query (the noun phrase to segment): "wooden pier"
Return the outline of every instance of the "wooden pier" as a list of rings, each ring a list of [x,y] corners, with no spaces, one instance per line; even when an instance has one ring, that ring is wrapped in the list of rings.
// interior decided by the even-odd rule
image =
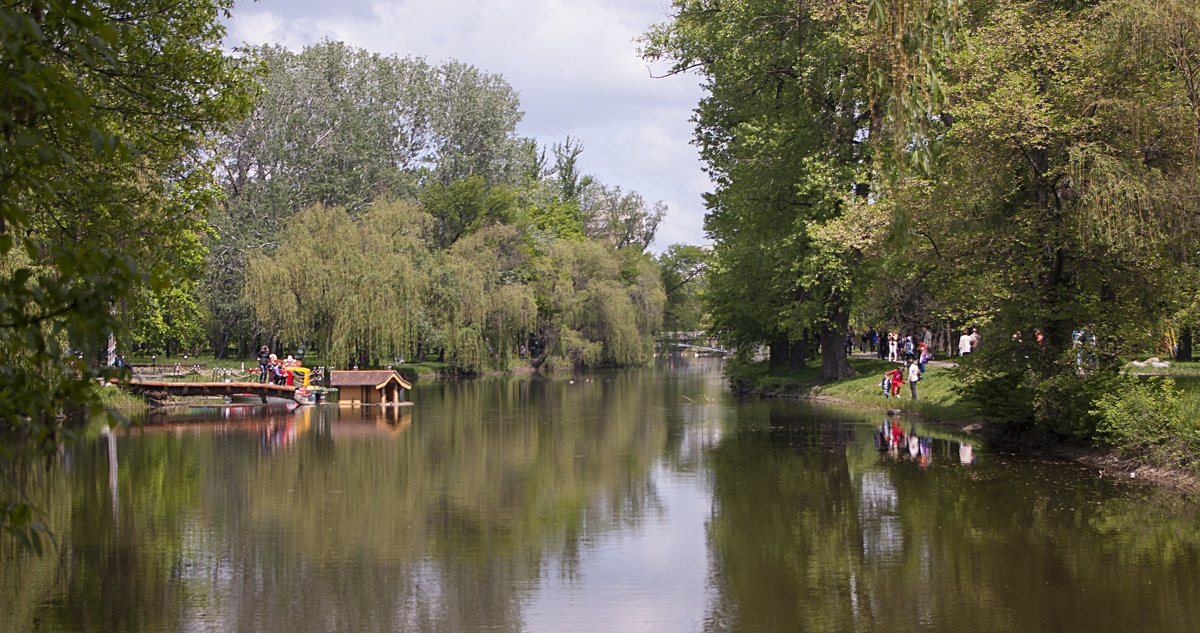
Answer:
[[[124,381],[119,384],[132,392],[153,397],[165,395],[180,396],[230,396],[236,394],[252,394],[260,396],[263,403],[267,403],[267,397],[272,396],[295,400],[303,403],[295,394],[298,387],[257,382],[242,383],[228,382],[194,382],[154,381],[135,379]]]

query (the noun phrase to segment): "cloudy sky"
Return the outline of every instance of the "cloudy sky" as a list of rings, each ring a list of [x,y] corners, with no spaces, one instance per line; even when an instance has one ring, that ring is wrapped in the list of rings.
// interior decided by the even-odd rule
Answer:
[[[702,94],[695,75],[658,78],[664,67],[652,67],[638,57],[635,39],[652,25],[666,21],[669,10],[666,0],[339,0],[239,0],[228,24],[228,45],[277,43],[294,50],[326,37],[379,53],[421,56],[434,63],[455,59],[503,76],[519,91],[524,117],[518,132],[548,146],[569,136],[582,142],[581,167],[604,183],[640,192],[648,200],[662,200],[670,207],[652,250],[659,252],[672,243],[706,244],[702,229],[703,205],[700,195],[710,188],[690,140],[692,135],[691,112]]]

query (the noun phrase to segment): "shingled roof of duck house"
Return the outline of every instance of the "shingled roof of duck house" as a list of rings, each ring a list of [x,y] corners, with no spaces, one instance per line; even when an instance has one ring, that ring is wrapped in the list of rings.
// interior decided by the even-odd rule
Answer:
[[[413,388],[410,383],[393,370],[334,370],[330,376],[330,386],[338,389],[338,402],[344,404],[399,404],[404,401],[404,392]]]

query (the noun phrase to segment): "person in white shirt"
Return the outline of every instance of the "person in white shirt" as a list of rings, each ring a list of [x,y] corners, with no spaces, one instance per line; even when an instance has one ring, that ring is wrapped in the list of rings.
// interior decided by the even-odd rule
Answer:
[[[971,337],[967,330],[963,330],[958,342],[958,349],[961,356],[966,356],[970,354],[972,350],[972,342]]]
[[[910,359],[908,361],[908,380],[913,400],[917,400],[917,383],[921,378],[921,372],[918,364],[914,360]]]

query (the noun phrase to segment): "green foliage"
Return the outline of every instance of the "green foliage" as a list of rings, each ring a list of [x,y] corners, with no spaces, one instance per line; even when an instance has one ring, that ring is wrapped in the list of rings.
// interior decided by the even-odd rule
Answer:
[[[596,241],[570,242],[561,241],[551,245],[544,256],[535,262],[534,284],[541,322],[539,328],[550,352],[569,357],[576,366],[619,365],[634,365],[648,362],[653,353],[653,333],[660,328],[665,298],[657,268],[648,256],[634,251],[614,251]]]
[[[221,51],[219,16],[233,4],[225,0],[186,0],[168,5],[130,0],[104,3],[27,0],[0,5],[0,66],[5,69],[0,100],[0,250],[0,428],[25,448],[48,454],[71,435],[59,422],[58,414],[98,409],[94,380],[104,374],[93,360],[110,333],[123,334],[136,299],[198,271],[203,216],[218,197],[211,178],[209,135],[218,132],[249,105],[245,70]],[[2,527],[36,549],[40,529],[26,503],[7,501],[16,492],[6,487]]]
[[[203,348],[207,335],[206,326],[210,318],[205,307],[196,296],[195,281],[186,280],[156,292],[141,293],[131,305],[135,316],[130,327],[130,333],[133,344],[127,349],[119,350],[125,353],[133,352],[141,355],[169,355],[173,352],[194,354]]]
[[[571,138],[553,146],[553,165],[535,142],[514,136],[520,117],[516,92],[503,78],[454,61],[436,67],[421,59],[378,56],[337,42],[323,42],[294,53],[277,46],[253,49],[246,55],[263,63],[256,109],[222,140],[221,171],[229,201],[213,218],[207,271],[200,294],[212,318],[210,334],[215,354],[222,356],[231,341],[280,334],[300,340],[315,332],[332,347],[333,363],[352,351],[407,357],[440,350],[460,372],[507,367],[536,320],[528,257],[540,257],[558,241],[602,240],[612,248],[642,252],[651,242],[666,207],[648,203],[637,193],[604,186],[583,173],[579,158],[584,146]],[[356,288],[341,308],[380,319],[391,313],[401,314],[403,335],[388,326],[342,328],[348,313],[336,318],[316,315],[339,301],[333,296],[308,296],[304,304],[273,289],[294,287],[285,254],[298,249],[341,288]],[[365,235],[376,230],[390,235],[397,226],[362,224],[357,233],[347,226],[398,200],[412,202],[428,223],[402,247],[383,246],[391,238]],[[396,298],[369,298],[370,287],[398,289],[397,283],[382,277],[356,281],[346,277],[372,269],[355,248],[386,257],[380,264],[387,271],[397,257],[408,258],[406,275],[421,279]],[[305,231],[317,240],[345,231],[343,248],[302,246]],[[301,211],[319,205],[340,209],[345,218],[316,221]]]
[[[342,208],[312,207],[295,216],[287,225],[277,254],[252,260],[247,269],[246,295],[261,323],[291,341],[313,340],[330,366],[340,366],[342,359],[367,351],[411,356],[416,342],[416,316],[413,310],[427,283],[420,261],[429,255],[422,240],[432,225],[430,217],[406,202],[379,202],[356,220]]]
[[[1197,420],[1185,414],[1181,391],[1175,389],[1175,383],[1172,379],[1125,377],[1116,388],[1100,397],[1091,413],[1099,419],[1095,436],[1098,442],[1113,448],[1123,455],[1154,466],[1187,469],[1197,466],[1200,454],[1200,427]]]
[[[663,329],[667,331],[702,331],[706,320],[701,299],[707,288],[706,273],[710,253],[701,247],[679,244],[673,244],[657,258],[666,301],[664,308]]]
[[[871,98],[869,53],[858,46],[860,16],[855,7],[829,3],[799,4],[787,2],[677,2],[673,21],[653,30],[645,37],[645,57],[671,60],[674,73],[698,68],[710,93],[698,106],[696,142],[717,188],[707,199],[706,233],[715,241],[707,294],[713,329],[737,347],[801,342],[816,332],[824,333],[823,368],[831,378],[852,371],[831,341],[844,332],[848,309],[853,302],[860,245],[855,241],[822,240],[828,223],[837,222],[846,208],[872,192],[874,146],[881,131],[884,104]]]
[[[419,58],[385,57],[329,40],[295,53],[278,46],[248,50],[247,56],[261,61],[260,92],[253,111],[221,140],[220,171],[228,202],[212,219],[213,232],[202,294],[215,320],[211,335],[215,353],[223,354],[230,339],[257,335],[252,306],[242,295],[248,261],[272,255],[280,246],[279,236],[291,216],[316,204],[342,208],[352,216],[362,215],[376,200],[422,198],[437,221],[434,237],[443,248],[465,233],[478,229],[486,218],[512,213],[505,189],[492,186],[515,184],[522,178],[522,144],[514,134],[521,115],[515,90],[502,78],[454,61],[435,66]]]
[[[429,182],[421,192],[420,203],[423,210],[432,215],[434,222],[433,240],[436,248],[446,248],[464,237],[486,225],[495,223],[506,224],[512,223],[515,218],[515,199],[511,191],[504,187],[488,187],[483,178],[478,175],[445,185],[437,182]]]

